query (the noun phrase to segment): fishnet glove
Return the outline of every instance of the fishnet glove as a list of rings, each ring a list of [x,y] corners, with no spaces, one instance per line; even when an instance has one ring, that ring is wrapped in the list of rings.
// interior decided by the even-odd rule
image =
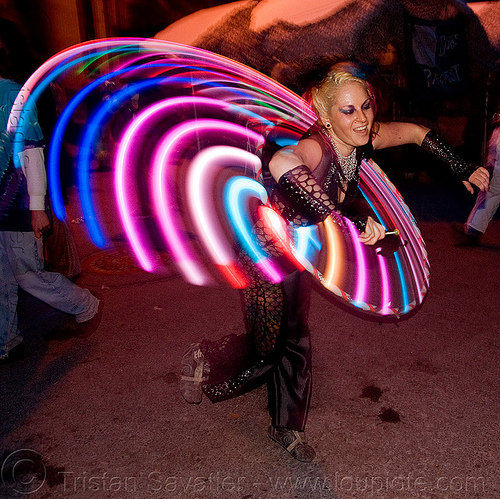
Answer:
[[[339,225],[343,225],[340,215],[337,212],[337,206],[326,193],[318,183],[316,179],[305,165],[301,165],[284,173],[279,179],[279,183],[281,192],[286,199],[304,215],[314,223],[318,223],[324,221],[329,215],[334,214],[334,218]]]
[[[462,180],[467,181],[475,170],[475,168],[470,165],[453,151],[449,145],[445,143],[443,139],[433,131],[431,129],[426,135],[420,147],[425,151],[439,158],[448,165],[455,174]]]

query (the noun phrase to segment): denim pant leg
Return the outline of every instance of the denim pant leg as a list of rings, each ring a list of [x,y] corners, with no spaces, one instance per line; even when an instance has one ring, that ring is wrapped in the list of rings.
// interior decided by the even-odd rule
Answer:
[[[486,231],[488,225],[494,216],[500,205],[500,165],[495,165],[490,182],[490,187],[488,191],[482,191],[478,193],[475,205],[470,214],[465,225],[482,233]]]
[[[20,334],[17,328],[18,321],[17,316],[18,286],[8,256],[8,241],[7,232],[0,232],[0,353],[4,353],[9,349],[5,346]]]
[[[13,266],[15,277],[19,286],[28,293],[55,308],[63,312],[76,315],[88,310],[97,299],[86,289],[81,288],[59,273],[43,271],[42,246],[42,240],[34,238],[34,232],[10,232],[12,259],[11,265]]]

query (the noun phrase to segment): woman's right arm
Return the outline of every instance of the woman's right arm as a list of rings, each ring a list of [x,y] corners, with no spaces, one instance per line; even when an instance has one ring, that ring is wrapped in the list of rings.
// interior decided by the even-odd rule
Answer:
[[[313,139],[303,139],[295,146],[287,146],[275,153],[269,164],[270,172],[278,184],[280,193],[287,203],[298,211],[313,223],[320,223],[337,210],[337,203],[330,198],[318,183],[312,172],[319,165],[323,153],[320,145]]]
[[[331,199],[317,182],[312,172],[321,161],[323,152],[320,145],[315,140],[305,139],[295,146],[283,148],[274,155],[269,164],[269,168],[271,173],[280,186],[280,191],[285,198],[311,220],[315,223],[323,222],[330,214],[337,225],[344,230],[345,228],[342,218],[338,212],[338,206],[336,200]],[[360,239],[364,244],[373,245],[379,240],[385,237],[385,230],[369,216],[365,219],[359,219],[354,223],[360,232]]]
[[[274,179],[278,182],[282,175],[291,170],[299,166],[305,166],[312,172],[318,165],[322,156],[322,151],[320,145],[315,140],[309,139],[304,139],[294,146],[287,146],[276,152],[270,160],[269,167],[270,172]]]

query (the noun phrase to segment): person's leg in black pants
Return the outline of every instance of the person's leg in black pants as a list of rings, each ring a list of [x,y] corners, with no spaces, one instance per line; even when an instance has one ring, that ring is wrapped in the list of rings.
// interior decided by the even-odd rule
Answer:
[[[273,426],[300,431],[304,431],[310,400],[312,376],[311,371],[311,344],[309,330],[307,322],[310,302],[310,279],[307,273],[297,271],[286,277],[283,283],[285,313],[283,314],[281,355],[274,368],[269,374],[267,383],[268,391],[268,404]]]

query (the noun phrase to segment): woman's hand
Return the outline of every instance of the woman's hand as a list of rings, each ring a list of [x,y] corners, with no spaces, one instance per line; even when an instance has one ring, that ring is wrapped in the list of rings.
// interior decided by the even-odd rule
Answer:
[[[490,175],[487,169],[483,167],[479,167],[473,172],[467,181],[462,181],[468,191],[472,194],[474,194],[474,190],[471,184],[476,185],[481,191],[485,191],[489,189],[489,185]]]
[[[360,241],[367,245],[374,245],[378,241],[385,237],[385,230],[382,225],[376,222],[372,217],[368,217],[366,225],[364,232],[360,234]]]

